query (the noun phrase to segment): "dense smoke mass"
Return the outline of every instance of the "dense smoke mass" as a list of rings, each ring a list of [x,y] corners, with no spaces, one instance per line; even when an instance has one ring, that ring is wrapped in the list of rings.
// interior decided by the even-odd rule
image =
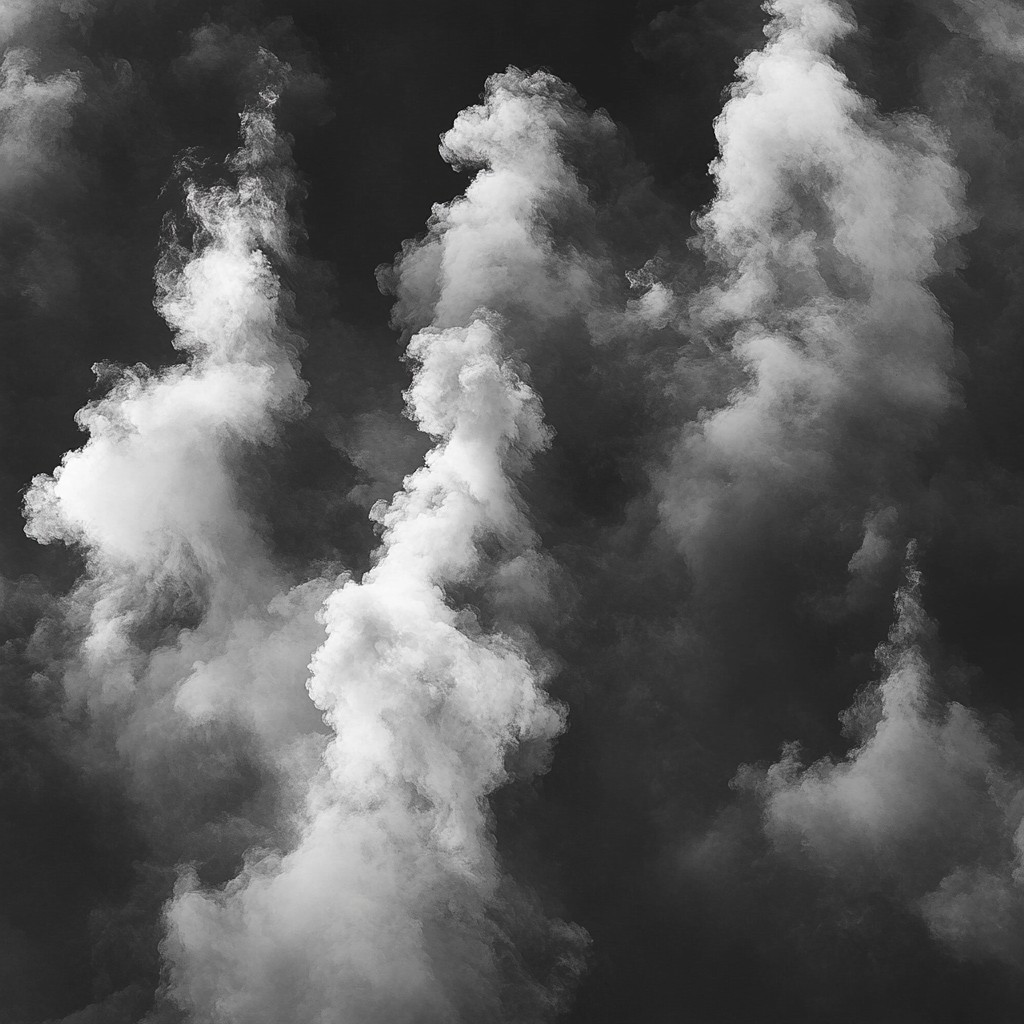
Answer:
[[[1017,666],[1024,587],[1024,197],[1024,12],[1010,0],[731,0],[407,4],[0,0],[0,252],[4,374],[0,384],[0,1024],[1017,1024],[1024,1014],[1024,711]]]

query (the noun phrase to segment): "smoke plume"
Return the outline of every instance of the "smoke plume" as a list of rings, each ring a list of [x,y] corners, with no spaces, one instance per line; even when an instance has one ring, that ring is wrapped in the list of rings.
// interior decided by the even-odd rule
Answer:
[[[148,3],[15,0],[0,6],[0,305],[4,326],[0,419],[0,1024],[187,1024],[752,1021],[1012,1024],[1024,1000],[1024,781],[1017,639],[1024,573],[1021,326],[1024,18],[1004,0],[731,0],[727,3],[340,5],[317,0]]]
[[[694,422],[686,425],[665,484],[664,515],[695,567],[707,561],[722,541],[731,548],[750,530],[784,531],[809,516],[827,516],[821,527],[834,537],[897,503],[911,501],[912,461],[930,440],[943,416],[958,400],[950,325],[926,283],[957,257],[949,242],[970,223],[964,207],[963,180],[940,133],[920,114],[882,114],[855,90],[827,54],[854,26],[836,4],[795,2],[770,4],[769,43],[743,60],[730,98],[715,126],[722,153],[713,166],[717,197],[699,219],[701,250],[719,273],[692,299],[688,313],[694,340],[720,352],[727,366],[722,405],[711,394]],[[872,571],[887,554],[870,524],[852,567],[860,574]]]
[[[938,679],[930,665],[928,647],[936,647],[936,628],[922,610],[920,573],[911,563],[906,584],[897,592],[895,624],[877,656],[885,674],[879,685],[863,690],[844,716],[845,732],[858,744],[841,763],[826,759],[802,769],[796,746],[761,776],[744,772],[741,785],[754,787],[765,804],[765,827],[773,843],[789,855],[809,858],[816,869],[843,876],[852,887],[888,889],[922,915],[934,935],[961,955],[996,959],[1019,966],[1019,887],[1021,778],[978,716],[954,698],[963,685],[953,665]]]
[[[564,726],[564,711],[543,694],[548,661],[513,614],[516,605],[543,599],[545,566],[515,482],[551,438],[536,397],[505,350],[498,314],[474,312],[488,303],[496,258],[509,278],[541,275],[545,253],[526,240],[536,201],[528,188],[504,185],[490,163],[502,159],[501,134],[522,124],[521,78],[493,84],[490,114],[499,132],[473,155],[488,166],[451,210],[437,212],[440,254],[434,324],[411,338],[407,352],[417,369],[406,397],[409,415],[436,443],[396,497],[373,508],[383,541],[368,572],[331,593],[320,616],[328,635],[310,662],[309,694],[333,732],[320,769],[310,780],[294,849],[250,855],[243,872],[221,892],[196,892],[185,880],[168,912],[171,996],[200,1020],[320,1020],[329,1012],[354,1020],[537,1019],[557,1010],[581,958],[582,934],[569,925],[530,922],[538,912],[504,875],[493,844],[488,795],[511,776],[527,776],[546,767],[549,746]],[[538,978],[519,947],[552,946],[557,955]],[[480,130],[474,110],[444,139],[446,154],[461,134]],[[422,269],[406,256],[398,273],[422,281]],[[468,591],[482,607],[453,602]]]

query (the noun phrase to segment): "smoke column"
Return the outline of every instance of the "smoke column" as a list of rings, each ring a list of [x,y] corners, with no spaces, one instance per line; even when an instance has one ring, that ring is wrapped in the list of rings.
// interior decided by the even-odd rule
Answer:
[[[258,521],[248,509],[238,479],[246,460],[277,440],[283,423],[302,414],[306,386],[297,372],[301,340],[288,325],[291,301],[274,267],[292,262],[293,226],[286,207],[298,188],[286,140],[277,134],[272,117],[283,70],[270,55],[261,55],[269,82],[242,120],[243,145],[229,163],[238,185],[187,186],[186,208],[193,241],[188,248],[171,236],[157,271],[158,305],[186,361],[163,371],[98,367],[109,383],[108,394],[82,410],[78,422],[91,435],[85,447],[67,455],[52,477],[37,477],[26,495],[27,533],[41,542],[63,541],[84,550],[86,574],[63,602],[64,654],[60,655],[67,713],[88,722],[78,755],[94,771],[106,771],[111,760],[129,770],[128,795],[139,807],[142,831],[158,851],[157,862],[169,868],[179,860],[228,863],[274,823],[274,778],[285,763],[317,759],[321,726],[303,688],[308,653],[324,635],[314,615],[330,586],[316,580],[294,587],[274,564]],[[203,804],[217,805],[220,813],[209,817]]]
[[[502,881],[492,848],[484,799],[507,775],[506,759],[515,746],[543,749],[562,728],[562,714],[544,698],[538,671],[510,635],[485,632],[474,614],[445,602],[444,587],[479,580],[482,559],[477,545],[486,537],[515,555],[532,541],[507,474],[547,441],[536,398],[502,358],[493,325],[477,320],[467,328],[416,335],[409,351],[421,363],[408,398],[417,420],[439,442],[391,505],[379,511],[384,543],[374,566],[359,583],[349,581],[328,599],[323,616],[329,637],[313,657],[310,694],[336,733],[325,753],[325,768],[311,783],[301,843],[287,854],[253,861],[223,895],[179,893],[169,914],[173,993],[203,1020],[317,1020],[330,1011],[358,1020],[511,1019],[535,1002],[530,1014],[541,1012],[547,998],[517,992],[514,1006],[501,1006],[499,981],[509,939],[500,923]],[[525,759],[518,771],[536,769]]]
[[[230,164],[239,177],[238,188],[189,186],[186,208],[194,226],[194,249],[186,250],[172,240],[158,269],[158,309],[175,332],[175,344],[188,361],[157,374],[141,366],[124,371],[102,366],[97,372],[114,378],[108,395],[82,410],[78,422],[91,436],[85,447],[66,456],[52,477],[37,477],[26,496],[27,533],[44,544],[59,540],[85,548],[88,574],[69,599],[73,614],[83,616],[81,654],[67,670],[68,694],[94,711],[143,716],[163,706],[198,720],[242,711],[220,689],[229,682],[201,669],[175,680],[174,669],[196,661],[203,641],[221,645],[252,605],[268,602],[281,584],[253,518],[245,508],[234,478],[245,450],[273,443],[283,421],[302,413],[305,386],[296,370],[300,338],[286,325],[288,300],[269,259],[289,260],[291,227],[284,207],[295,186],[285,143],[275,134],[271,112],[277,95],[268,85],[259,104],[242,116],[244,144]],[[205,621],[210,631],[186,629],[180,640],[180,665],[163,665],[171,652],[163,647],[154,664],[135,635],[193,615]],[[288,714],[271,716],[263,723],[271,733],[286,725]]]
[[[712,167],[718,194],[699,220],[701,249],[722,272],[692,300],[691,328],[712,347],[728,337],[730,400],[720,408],[708,408],[686,429],[666,486],[665,515],[695,567],[712,557],[717,533],[731,546],[757,523],[778,518],[784,531],[811,509],[833,507],[832,516],[870,516],[866,535],[878,535],[879,511],[898,503],[910,472],[906,460],[927,441],[945,412],[957,402],[950,327],[926,283],[950,260],[949,241],[969,224],[963,201],[963,175],[953,164],[942,137],[923,116],[909,114],[880,115],[872,103],[858,94],[827,54],[854,27],[838,5],[816,2],[771,3],[767,46],[745,59],[715,130],[722,152]],[[886,543],[867,540],[856,571],[874,572]],[[851,524],[828,522],[825,528],[834,532]]]
[[[564,727],[564,712],[544,695],[546,660],[515,620],[505,625],[511,587],[543,588],[543,564],[515,482],[550,439],[537,398],[503,348],[504,325],[495,314],[475,315],[466,326],[451,326],[453,300],[487,293],[473,278],[490,260],[488,232],[517,239],[534,202],[521,188],[499,189],[495,171],[484,171],[453,212],[461,225],[443,236],[437,326],[412,336],[407,352],[417,369],[406,396],[409,415],[436,443],[393,501],[374,507],[383,540],[372,567],[359,581],[348,580],[326,600],[322,616],[328,638],[312,657],[309,693],[333,731],[322,768],[310,781],[296,847],[286,852],[249,856],[244,872],[220,893],[179,890],[168,912],[172,997],[202,1021],[321,1021],[327,1013],[354,1020],[540,1019],[560,1007],[564,986],[579,969],[584,937],[570,925],[528,922],[538,911],[502,877],[486,797],[512,775],[528,775],[545,767],[550,743]],[[534,977],[516,943],[562,947],[545,977]],[[450,594],[471,587],[493,627],[471,606],[454,606]],[[512,273],[534,273],[532,245],[508,260]],[[487,114],[498,124],[517,100],[498,94]],[[465,271],[457,260],[468,245],[476,250]],[[451,148],[464,128],[458,123],[444,145]]]
[[[730,497],[750,516],[743,492],[749,486],[762,509],[792,486],[815,488],[815,500],[866,508],[864,540],[849,560],[851,576],[877,572],[901,515],[897,497],[911,503],[909,458],[957,398],[950,330],[934,296],[921,285],[939,270],[940,247],[965,224],[963,180],[936,130],[920,117],[881,118],[848,85],[822,51],[853,27],[830,3],[777,4],[765,50],[745,59],[736,89],[717,126],[723,154],[714,168],[719,194],[701,221],[705,251],[724,255],[732,273],[698,297],[696,315],[705,325],[747,319],[733,345],[752,380],[724,409],[707,416],[684,450],[727,468]],[[805,854],[848,876],[865,868],[857,859],[870,849],[876,875],[895,870],[894,889],[916,903],[935,932],[958,948],[1016,961],[1014,886],[997,872],[973,866],[1001,849],[1015,863],[1017,785],[976,716],[935,689],[921,645],[934,632],[921,607],[919,571],[912,564],[897,597],[897,621],[878,657],[887,674],[876,690],[866,691],[846,717],[846,729],[861,744],[842,766],[823,761],[801,775],[794,749],[765,775],[766,829],[776,843],[798,834]],[[689,472],[682,501],[687,528],[700,530],[712,511],[721,530],[721,485],[695,481]],[[783,325],[783,336],[763,334],[762,318]],[[879,436],[863,416],[884,427]],[[871,462],[859,465],[863,445]],[[985,854],[970,847],[979,836]],[[912,503],[901,518],[916,518]]]
[[[935,629],[922,610],[920,574],[911,561],[905,585],[896,593],[896,622],[877,656],[886,675],[876,687],[864,690],[846,716],[846,730],[858,745],[842,763],[822,761],[802,770],[795,746],[761,778],[745,777],[744,785],[754,785],[765,803],[765,826],[774,843],[792,855],[806,856],[821,869],[839,871],[852,886],[888,886],[922,916],[935,936],[965,957],[993,958],[1015,966],[1021,962],[1019,869],[1021,780],[975,713],[947,694],[956,691],[956,675],[947,671],[946,693],[929,666],[927,648],[935,645]]]
[[[1024,756],[1019,737],[1019,610],[1024,604],[1024,419],[1020,417],[1024,20],[1006,0],[820,0],[374,5],[17,0],[0,6],[0,350],[0,1024],[430,1024],[434,1022],[1014,1024],[1024,1004]]]

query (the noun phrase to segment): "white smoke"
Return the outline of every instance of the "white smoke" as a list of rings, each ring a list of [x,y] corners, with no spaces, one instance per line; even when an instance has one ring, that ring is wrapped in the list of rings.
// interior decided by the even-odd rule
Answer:
[[[328,598],[322,614],[328,637],[312,658],[309,693],[334,733],[296,819],[302,839],[287,852],[252,852],[242,873],[222,891],[202,890],[186,875],[168,911],[169,994],[198,1022],[321,1021],[328,1015],[359,1021],[494,1020],[544,1019],[556,1011],[580,964],[583,940],[578,928],[541,919],[530,898],[505,878],[496,850],[488,796],[507,780],[545,770],[551,742],[564,727],[564,711],[544,694],[548,662],[514,614],[522,588],[542,597],[545,568],[516,483],[549,440],[538,399],[507,350],[504,335],[516,327],[477,309],[558,265],[535,220],[541,191],[516,158],[515,171],[502,167],[514,151],[506,136],[525,137],[531,105],[529,90],[511,75],[491,82],[487,107],[464,113],[444,142],[449,151],[489,165],[450,209],[436,210],[430,240],[418,251],[408,248],[399,270],[435,296],[434,326],[413,336],[408,351],[417,368],[407,396],[408,414],[436,443],[393,501],[375,507],[383,539],[373,566],[360,581],[348,580]],[[544,309],[563,301],[552,288],[524,298]],[[452,595],[473,592],[476,610]]]
[[[595,259],[565,241],[556,246],[554,226],[594,220],[587,189],[566,156],[569,146],[597,146],[615,137],[615,126],[604,112],[586,112],[571,89],[547,72],[528,74],[512,68],[488,78],[482,104],[464,110],[441,140],[441,155],[456,168],[480,168],[461,200],[434,208],[426,239],[406,244],[393,275],[385,271],[381,279],[396,291],[395,323],[415,327],[431,323],[439,327],[465,324],[479,306],[517,315],[517,327],[523,319],[546,323],[596,302]]]
[[[948,242],[968,224],[963,205],[963,176],[952,163],[942,137],[924,117],[910,113],[884,116],[854,89],[827,52],[855,26],[841,7],[826,0],[778,0],[769,4],[768,44],[742,61],[737,82],[716,126],[722,156],[712,164],[718,195],[699,221],[702,249],[718,273],[689,305],[689,331],[728,368],[719,396],[708,395],[697,421],[686,426],[663,482],[663,514],[697,572],[760,524],[785,531],[814,508],[825,513],[828,534],[852,527],[874,508],[886,507],[905,486],[909,458],[928,441],[945,412],[957,403],[950,326],[926,284],[948,261]],[[680,362],[681,374],[706,374],[699,348]]]
[[[331,596],[323,612],[329,638],[313,657],[310,693],[335,733],[307,799],[304,839],[287,855],[258,859],[222,894],[182,892],[169,912],[173,994],[199,1018],[237,1021],[318,1020],[328,1011],[357,1020],[507,1019],[499,999],[502,934],[492,918],[502,901],[485,797],[508,778],[507,760],[517,747],[534,744],[542,751],[563,726],[562,714],[542,694],[543,671],[510,636],[485,632],[470,610],[453,608],[445,599],[444,586],[480,579],[485,539],[513,558],[533,543],[508,476],[547,440],[536,398],[503,359],[493,326],[478,320],[467,328],[417,335],[409,351],[421,364],[408,399],[419,424],[439,442],[380,519],[384,532],[379,560],[360,583],[349,582]]]
[[[780,0],[769,4],[768,44],[742,61],[737,85],[716,126],[722,156],[712,165],[718,195],[699,221],[702,248],[721,275],[696,295],[688,311],[690,331],[732,363],[731,392],[687,427],[664,482],[663,515],[709,594],[719,592],[726,570],[715,564],[739,544],[761,558],[757,545],[828,544],[856,535],[843,602],[848,609],[866,606],[900,549],[906,526],[932,498],[914,460],[959,400],[951,326],[928,285],[957,255],[949,243],[971,223],[965,211],[965,176],[956,168],[949,141],[921,114],[882,115],[855,90],[827,53],[855,27],[845,7],[823,0]],[[936,678],[937,630],[922,610],[919,573],[913,563],[897,599],[897,618],[887,643],[877,651],[885,678],[862,693],[843,719],[855,746],[844,760],[823,759],[804,768],[795,744],[768,770],[742,769],[737,784],[758,794],[765,832],[778,853],[829,878],[855,902],[880,891],[923,918],[935,935],[957,954],[1021,965],[1021,781],[1011,751],[962,699],[960,674],[949,668]],[[819,602],[819,615],[837,611]]]
[[[102,735],[111,730],[118,756],[130,767],[129,788],[150,815],[148,829],[189,859],[216,848],[218,823],[202,821],[197,792],[226,783],[240,769],[217,744],[226,742],[224,729],[257,738],[250,756],[276,764],[317,755],[321,727],[303,689],[308,654],[324,636],[315,614],[331,584],[317,580],[297,586],[274,565],[259,521],[248,511],[238,479],[244,460],[275,441],[284,422],[302,414],[305,385],[297,370],[301,341],[288,324],[291,299],[281,287],[274,263],[291,261],[293,228],[286,207],[297,186],[287,142],[273,126],[276,87],[269,86],[242,119],[243,145],[230,163],[238,185],[188,188],[187,213],[195,228],[190,250],[172,241],[158,269],[159,306],[186,361],[164,370],[100,368],[113,381],[107,394],[81,411],[78,422],[91,435],[84,447],[65,456],[53,475],[36,477],[26,496],[27,533],[43,543],[60,541],[77,546],[86,558],[86,574],[64,603],[67,632],[77,641],[64,657],[64,689],[71,708],[86,708]],[[196,775],[185,759],[207,759]],[[192,826],[213,834],[201,841],[192,836]],[[224,814],[226,831],[236,828]]]
[[[797,747],[791,744],[782,760],[762,774],[747,768],[740,774],[741,785],[754,789],[763,801],[766,832],[778,849],[791,858],[808,858],[815,869],[838,877],[855,892],[886,890],[922,916],[935,935],[960,955],[995,958],[1017,966],[1024,966],[1024,890],[1021,886],[1024,827],[1024,782],[979,716],[954,697],[959,682],[954,669],[937,676],[928,659],[937,653],[936,629],[922,609],[920,573],[911,562],[905,586],[896,595],[896,619],[888,640],[876,653],[885,674],[880,683],[865,690],[844,717],[848,732],[857,744],[843,761],[823,760],[802,768]]]
[[[541,795],[549,815],[589,786],[576,822],[604,805],[611,839],[591,856],[574,835],[564,848],[586,866],[579,879],[553,881],[585,904],[603,866],[626,867],[605,907],[586,907],[615,942],[703,939],[666,877],[679,831],[691,831],[750,744],[776,743],[778,721],[806,720],[808,666],[869,652],[849,622],[887,602],[909,533],[957,518],[941,505],[962,481],[947,466],[928,479],[937,431],[962,427],[952,327],[931,289],[961,259],[957,240],[972,224],[952,146],[977,137],[1004,162],[988,217],[1009,234],[1019,223],[1013,133],[970,115],[988,104],[950,83],[943,100],[954,141],[922,113],[881,113],[829,56],[857,31],[842,0],[769,0],[768,44],[746,57],[717,126],[716,197],[700,216],[690,262],[656,235],[677,230],[605,112],[588,113],[572,89],[547,72],[497,74],[441,140],[444,160],[474,174],[462,197],[442,206],[378,280],[393,293],[413,375],[405,402],[422,444],[368,385],[357,414],[335,395],[316,397],[361,483],[338,489],[337,505],[389,495],[427,447],[422,464],[371,513],[381,540],[365,574],[297,565],[275,550],[273,514],[253,498],[311,400],[298,366],[304,344],[288,285],[303,276],[294,209],[302,187],[275,117],[283,87],[308,118],[321,119],[325,82],[301,63],[290,73],[260,47],[270,32],[293,44],[291,24],[237,28],[234,9],[212,12],[159,88],[264,90],[242,118],[242,145],[218,186],[187,185],[187,222],[165,240],[156,301],[179,356],[170,368],[98,366],[105,393],[78,414],[88,440],[27,490],[28,535],[77,549],[86,571],[64,598],[1,582],[42,620],[24,662],[45,662],[66,700],[60,736],[82,744],[67,759],[125,788],[156,874],[163,976],[151,1020],[217,1024],[545,1021],[559,1015],[584,964],[588,939],[510,874],[495,794],[546,772],[568,711],[547,692],[561,657],[600,679],[572,769]],[[876,896],[918,918],[954,955],[1024,965],[1024,783],[1005,729],[967,706],[961,673],[947,666],[911,566],[889,642],[877,651],[884,675],[844,714],[850,754],[804,765],[794,744],[774,766],[739,773],[759,812],[754,832],[771,847],[765,890],[781,862],[857,907]],[[21,46],[0,65],[0,198],[14,217],[23,197],[80,187],[75,114],[104,74],[119,103],[151,73],[124,63],[60,73]],[[1002,1],[942,0],[939,15],[1000,61],[1019,61],[1019,12]],[[85,22],[101,8],[86,0],[3,6],[0,36]],[[67,1021],[136,1018],[157,977],[152,975]],[[570,571],[585,614],[561,637],[556,595]],[[359,330],[346,327],[345,355],[324,357],[362,386]],[[762,692],[718,734],[737,693],[763,665]],[[704,846],[735,859],[757,844],[721,829]],[[562,558],[546,555],[535,518]],[[999,350],[1013,360],[1015,331]]]

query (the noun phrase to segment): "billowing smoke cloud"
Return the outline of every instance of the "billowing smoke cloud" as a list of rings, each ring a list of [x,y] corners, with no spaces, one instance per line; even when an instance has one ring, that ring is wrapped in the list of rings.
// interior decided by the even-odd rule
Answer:
[[[188,209],[196,230],[191,251],[172,243],[158,271],[158,308],[175,331],[175,346],[187,355],[187,363],[163,371],[99,369],[115,377],[108,395],[82,410],[78,420],[91,436],[84,448],[67,455],[52,477],[37,477],[26,496],[27,533],[45,543],[60,540],[84,548],[89,573],[69,602],[86,610],[81,660],[68,673],[69,697],[82,699],[91,709],[131,706],[140,696],[140,648],[133,634],[150,626],[157,607],[214,619],[222,626],[279,586],[256,522],[243,506],[234,479],[238,457],[248,448],[273,442],[283,420],[300,414],[305,387],[296,369],[300,340],[287,324],[288,303],[270,259],[289,260],[291,227],[285,208],[295,183],[285,142],[276,135],[270,113],[277,96],[269,85],[260,104],[243,115],[244,145],[231,163],[239,178],[237,187],[189,188]],[[156,679],[145,703],[170,701],[201,720],[213,705],[238,706],[217,693],[217,681],[199,672],[166,693]]]
[[[471,610],[451,607],[443,588],[482,582],[482,542],[504,549],[488,575],[529,557],[533,542],[507,475],[547,441],[535,397],[503,359],[493,325],[478,320],[468,327],[416,335],[410,353],[421,363],[408,399],[418,423],[440,442],[392,504],[379,512],[384,542],[377,562],[358,584],[351,580],[329,598],[323,614],[329,637],[313,658],[310,694],[336,733],[308,796],[301,843],[287,854],[254,858],[223,894],[179,893],[169,913],[173,996],[201,1019],[315,1021],[332,1012],[356,1020],[507,1019],[546,1014],[558,1005],[561,986],[573,973],[578,937],[562,925],[568,948],[562,955],[552,994],[518,962],[509,928],[518,912],[516,894],[506,893],[491,840],[485,797],[508,776],[510,755],[520,774],[543,766],[547,746],[563,726],[562,713],[544,698],[539,668],[512,635],[485,631]]]
[[[295,0],[284,13],[259,1],[123,5],[41,1],[0,10],[0,293],[5,319],[0,525],[0,822],[0,1023],[5,1024],[267,1024],[285,1021],[764,1021],[1013,1022],[1024,997],[1024,765],[1017,741],[1017,621],[1024,550],[1020,411],[1021,17],[1002,0],[782,0],[638,7],[634,51],[623,45],[630,19],[590,5],[456,5],[457,16]],[[376,274],[406,358],[399,358],[372,272],[435,202],[425,230]],[[409,160],[462,106],[435,159]],[[95,364],[99,387],[71,425]]]
[[[551,742],[564,727],[564,712],[544,695],[546,660],[514,615],[516,607],[543,599],[545,565],[514,482],[549,441],[539,402],[502,343],[505,326],[495,313],[475,313],[491,299],[491,289],[543,281],[554,258],[533,239],[533,223],[550,174],[528,178],[500,165],[509,159],[508,134],[516,138],[536,120],[525,115],[545,100],[549,80],[511,74],[491,81],[488,106],[465,113],[443,142],[445,154],[467,154],[487,165],[457,204],[435,213],[434,245],[408,250],[397,273],[422,285],[425,264],[436,278],[434,326],[413,336],[407,352],[417,367],[407,398],[409,414],[436,443],[393,501],[374,508],[383,539],[372,568],[358,581],[348,580],[327,599],[322,616],[328,636],[311,663],[310,696],[334,732],[295,825],[302,838],[285,853],[253,853],[241,874],[221,892],[196,891],[186,878],[168,912],[170,996],[199,1020],[313,1022],[333,1013],[352,1020],[510,1020],[546,1018],[558,1010],[581,961],[584,936],[570,925],[548,924],[504,875],[494,847],[488,795],[509,778],[544,770]],[[562,290],[529,297],[546,309],[561,299]],[[532,163],[551,152],[551,137],[542,133]],[[479,609],[452,599],[469,588]]]
[[[719,194],[699,220],[701,249],[720,270],[687,307],[685,326],[730,369],[719,379],[728,401],[708,402],[685,433],[666,478],[663,515],[688,557],[713,635],[726,614],[740,618],[723,629],[775,654],[763,668],[782,700],[824,704],[837,668],[821,658],[817,697],[811,691],[814,635],[831,634],[849,649],[858,642],[901,558],[908,531],[925,533],[940,574],[965,527],[962,492],[990,490],[986,508],[997,506],[999,471],[944,456],[935,443],[955,429],[973,449],[976,388],[954,348],[954,329],[937,298],[957,291],[948,273],[965,258],[953,238],[976,225],[953,139],[921,114],[880,114],[827,55],[854,27],[848,12],[828,3],[772,3],[768,45],[742,62],[738,82],[717,126],[723,153],[713,168]],[[770,769],[743,768],[733,785],[755,800],[746,826],[738,824],[746,811],[730,808],[687,855],[689,868],[706,881],[713,858],[729,848],[732,871],[753,860],[764,874],[756,900],[801,944],[808,929],[825,930],[844,942],[852,915],[869,941],[892,943],[924,923],[935,946],[914,938],[921,955],[1019,966],[1019,755],[1005,725],[968,709],[970,672],[944,651],[938,628],[923,612],[918,570],[912,562],[897,598],[897,621],[878,657],[886,675],[841,715],[845,737],[855,745],[845,759],[829,755],[805,768],[796,744]],[[881,1012],[870,987],[854,994],[852,1014]],[[804,920],[796,921],[781,905],[795,889],[808,903]],[[845,989],[837,963],[821,952],[819,969]],[[808,1012],[820,1012],[829,1002],[807,984]],[[771,591],[799,614],[768,611]],[[777,656],[784,651],[792,679],[782,683]],[[760,830],[769,842],[767,854],[750,834]],[[907,956],[891,972],[916,970]],[[789,713],[797,734],[807,715]]]
[[[919,571],[912,561],[897,596],[897,620],[877,656],[885,674],[880,684],[863,689],[842,717],[845,735],[856,744],[843,761],[827,757],[803,768],[798,746],[787,747],[783,759],[766,770],[743,769],[736,784],[755,793],[763,808],[765,833],[779,854],[837,882],[851,906],[879,896],[896,901],[923,920],[934,938],[959,957],[1021,966],[1021,939],[1018,882],[1020,858],[1020,755],[1003,721],[988,722],[967,706],[969,674],[944,652],[938,629],[923,611]],[[853,237],[870,238],[869,225],[896,232],[873,253],[863,248],[856,263],[884,270],[884,281],[867,296],[880,315],[876,321],[860,303],[854,304],[857,350],[869,358],[871,371],[855,382],[857,404],[885,427],[870,446],[871,483],[892,489],[869,496],[878,510],[867,515],[863,542],[848,565],[856,584],[847,588],[847,601],[865,593],[862,581],[897,550],[908,512],[891,498],[913,498],[909,483],[917,475],[924,494],[927,481],[908,459],[959,391],[942,378],[952,369],[952,331],[921,284],[935,271],[934,252],[956,224],[959,183],[950,165],[951,153],[931,127],[917,119],[917,146],[897,164],[904,194],[915,193],[910,208],[886,210],[886,197],[900,192],[876,176],[859,203],[867,222]],[[943,468],[927,497],[929,530],[941,550],[962,543],[942,532],[962,530],[959,490],[987,493],[984,515],[993,513],[1015,487],[980,451],[973,467],[954,459]],[[979,391],[992,386],[989,352],[1000,347],[999,334],[979,342],[969,322],[960,335],[976,369],[965,390],[982,432],[991,411],[978,402]],[[849,441],[832,428],[822,432],[824,453],[844,452],[843,476],[828,483],[829,493],[848,495],[863,452],[848,453]],[[982,228],[965,243],[973,256],[999,228],[987,220],[986,203],[1008,201],[990,186],[981,195]],[[983,129],[968,127],[944,88],[945,98],[935,109],[940,119],[954,126],[954,143]],[[1005,17],[993,6],[969,26],[971,36],[987,41],[993,18]],[[848,254],[850,215],[838,219],[837,244]],[[847,158],[858,173],[871,166],[867,151]],[[902,370],[885,361],[901,353],[914,361]],[[889,261],[904,252],[910,276]],[[885,344],[884,356],[873,349],[877,338]],[[1003,55],[1010,44],[1004,40],[995,49]],[[863,430],[854,435],[861,442],[872,437]],[[896,338],[885,333],[892,324],[900,332]],[[885,152],[899,152],[889,140]],[[815,464],[801,457],[800,468]],[[992,74],[983,62],[979,74]]]
[[[441,156],[457,169],[482,167],[460,201],[435,208],[425,239],[407,243],[394,270],[381,269],[382,284],[395,290],[398,300],[392,315],[397,325],[413,327],[429,322],[441,327],[465,323],[479,306],[519,314],[544,324],[596,302],[595,261],[571,236],[558,248],[553,223],[568,222],[581,234],[595,217],[587,190],[568,158],[569,152],[612,142],[617,131],[606,114],[586,112],[572,90],[553,76],[542,72],[530,75],[511,69],[488,80],[483,104],[464,110],[441,141]]]
[[[832,537],[909,494],[912,463],[956,399],[950,325],[926,284],[950,261],[949,240],[967,226],[962,178],[937,130],[919,114],[882,115],[853,88],[827,53],[854,25],[837,5],[814,1],[770,4],[769,42],[742,62],[737,83],[716,127],[722,153],[711,169],[719,187],[716,199],[699,220],[701,248],[721,275],[693,298],[688,314],[696,342],[725,352],[724,405],[708,395],[696,423],[687,425],[665,485],[664,513],[694,567],[708,561],[722,544],[732,549],[743,534],[789,530],[808,515],[828,517],[820,527]],[[870,539],[854,566],[862,574],[892,555],[869,528]]]
[[[1021,833],[1021,779],[977,715],[956,699],[964,681],[952,665],[939,677],[928,662],[937,656],[936,628],[922,609],[920,572],[911,562],[906,583],[896,595],[897,617],[887,643],[877,650],[885,674],[880,684],[864,689],[844,717],[845,731],[857,745],[843,762],[826,759],[802,769],[797,747],[790,747],[784,759],[762,773],[746,771],[740,785],[754,788],[765,805],[765,827],[774,844],[789,856],[809,858],[817,870],[840,876],[856,890],[890,890],[922,915],[935,935],[964,955],[995,958],[1021,966],[1021,897],[1018,887]]]
[[[292,327],[292,298],[280,283],[279,271],[293,263],[294,226],[287,207],[299,189],[286,139],[276,132],[272,114],[285,69],[263,53],[267,85],[242,120],[243,146],[229,163],[237,185],[188,186],[186,207],[192,236],[188,246],[171,236],[157,272],[158,306],[186,360],[161,372],[100,366],[110,391],[82,411],[78,421],[91,436],[84,447],[67,455],[52,476],[37,477],[26,495],[27,533],[43,543],[62,541],[83,550],[87,572],[63,601],[62,685],[68,714],[87,714],[90,724],[80,757],[99,768],[112,760],[128,769],[127,795],[139,806],[142,833],[159,849],[158,862],[169,867],[182,858],[221,872],[278,818],[272,811],[275,773],[318,756],[320,724],[303,688],[309,653],[325,634],[315,615],[329,587],[328,581],[294,583],[273,562],[260,520],[249,509],[238,480],[247,462],[279,437],[283,423],[303,413],[306,387],[297,370],[302,341]],[[210,816],[203,803],[219,808]]]

